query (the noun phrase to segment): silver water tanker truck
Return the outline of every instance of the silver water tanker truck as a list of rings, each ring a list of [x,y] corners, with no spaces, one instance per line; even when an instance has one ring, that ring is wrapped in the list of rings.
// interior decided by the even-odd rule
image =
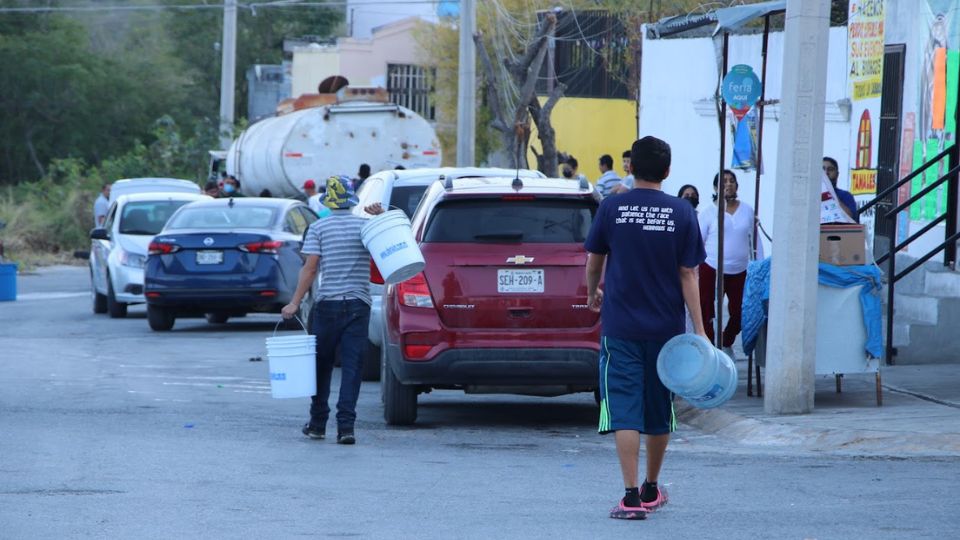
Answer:
[[[258,121],[242,132],[225,154],[225,172],[240,180],[242,194],[254,197],[266,188],[276,197],[303,197],[302,186],[306,180],[314,180],[321,190],[327,177],[342,174],[353,177],[362,163],[368,163],[373,171],[398,168],[440,167],[441,163],[441,148],[434,129],[425,119],[410,109],[390,103],[385,89],[344,86],[334,93],[308,94],[280,103],[277,116]],[[222,163],[212,163],[211,171],[223,171]],[[224,155],[211,152],[215,162]]]

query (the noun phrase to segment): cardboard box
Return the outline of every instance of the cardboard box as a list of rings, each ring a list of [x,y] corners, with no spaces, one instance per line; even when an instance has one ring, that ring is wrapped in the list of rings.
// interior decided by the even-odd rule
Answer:
[[[865,255],[865,238],[863,225],[855,224],[825,224],[820,227],[820,252],[819,261],[826,263],[840,266],[859,265],[866,264]]]

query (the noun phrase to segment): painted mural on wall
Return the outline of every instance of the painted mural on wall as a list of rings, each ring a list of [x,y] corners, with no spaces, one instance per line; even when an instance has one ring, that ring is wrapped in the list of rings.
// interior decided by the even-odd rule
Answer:
[[[918,3],[925,15],[918,18],[922,27],[919,34],[924,39],[915,50],[921,56],[919,62],[920,70],[918,80],[914,81],[918,90],[918,101],[916,105],[915,125],[904,126],[903,142],[912,141],[911,170],[916,170],[956,141],[956,111],[958,95],[958,75],[960,71],[960,14],[956,0],[925,0]],[[910,209],[910,219],[914,221],[928,221],[934,219],[946,211],[946,185],[932,191]],[[929,184],[934,182],[948,170],[947,160],[943,159],[936,165],[931,167],[922,175],[913,180],[910,187],[910,195],[916,194]],[[908,127],[913,129],[908,140]],[[901,200],[906,199],[901,192]]]

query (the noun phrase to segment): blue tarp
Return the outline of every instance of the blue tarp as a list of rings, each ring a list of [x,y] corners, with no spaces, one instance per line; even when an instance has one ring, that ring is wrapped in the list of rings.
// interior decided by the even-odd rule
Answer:
[[[882,358],[881,278],[879,268],[871,265],[849,266],[837,266],[819,263],[818,283],[827,286],[841,288],[860,286],[860,297],[866,333],[865,351],[875,358]],[[742,339],[744,351],[749,355],[753,352],[759,332],[767,318],[765,303],[769,298],[770,258],[759,261],[753,261],[748,266],[743,300],[742,327]]]

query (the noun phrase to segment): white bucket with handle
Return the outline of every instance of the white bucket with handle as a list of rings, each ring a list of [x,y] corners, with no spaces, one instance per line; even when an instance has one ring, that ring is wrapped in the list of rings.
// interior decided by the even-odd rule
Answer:
[[[409,220],[402,210],[391,210],[371,218],[361,231],[361,241],[370,254],[387,284],[399,283],[411,278],[423,270],[425,262],[414,237]]]
[[[283,398],[309,397],[316,394],[316,341],[315,336],[307,334],[303,322],[296,318],[304,329],[305,335],[277,336],[276,332],[282,320],[276,326],[272,337],[267,337],[266,342],[272,398]]]

